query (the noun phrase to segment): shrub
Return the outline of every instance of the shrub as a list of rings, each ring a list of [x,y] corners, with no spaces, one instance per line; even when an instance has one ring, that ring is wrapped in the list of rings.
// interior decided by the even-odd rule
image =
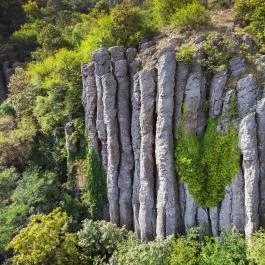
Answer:
[[[263,0],[236,0],[235,3],[234,9],[235,15],[236,20],[243,26],[247,26],[247,30],[263,42],[265,41],[265,35],[264,31],[265,23],[265,4]]]
[[[215,73],[216,72],[222,71],[227,67],[227,63],[234,53],[235,48],[235,44],[229,37],[225,35],[221,35],[217,33],[211,33],[203,44],[203,49],[205,53],[205,57],[201,62],[204,67],[205,67],[206,71]]]
[[[29,223],[26,228],[22,229],[12,240],[8,245],[8,249],[12,249],[14,253],[13,263],[16,265],[47,264],[83,264],[82,255],[79,253],[77,245],[77,236],[73,233],[69,233],[68,228],[68,217],[65,212],[61,212],[59,207],[48,215],[39,214],[31,216]]]
[[[195,51],[194,47],[192,45],[184,44],[179,48],[179,49],[176,54],[176,59],[184,63],[185,64],[191,64],[193,63],[193,59]]]
[[[126,242],[118,247],[118,250],[114,254],[112,260],[110,264],[115,265],[162,265],[166,264],[166,258],[169,252],[169,247],[171,243],[172,239],[168,238],[164,240],[159,240],[146,243],[140,243],[135,240],[131,240]]]
[[[174,239],[170,246],[170,250],[169,254],[167,258],[167,264],[170,265],[184,265],[182,264],[191,265],[197,265],[199,261],[199,257],[201,246],[200,242],[198,240],[198,231],[196,228],[191,228],[186,236],[181,236],[180,238]]]
[[[119,228],[115,225],[104,221],[98,221],[94,222],[91,220],[85,220],[83,223],[83,227],[78,233],[78,243],[80,247],[84,250],[84,253],[88,259],[88,264],[103,264],[103,262],[107,262],[110,258],[115,250],[117,249],[119,245],[128,240],[129,238],[134,241],[135,239],[134,235],[129,232],[124,228]],[[96,263],[100,261],[102,263]]]
[[[107,201],[107,189],[106,185],[107,183],[105,170],[99,158],[96,153],[91,150],[88,150],[87,155],[85,162],[86,166],[85,167],[86,172],[85,175],[85,186],[83,191],[82,200],[88,208],[89,213],[91,218],[95,218],[96,219],[102,217],[103,208]]]
[[[134,44],[138,42],[145,34],[149,30],[145,27],[149,27],[146,25],[144,25],[143,13],[140,8],[133,5],[130,1],[126,0],[120,4],[115,7],[111,12],[111,19],[112,23],[111,28],[111,34],[117,45],[122,45],[126,46]]]
[[[155,0],[151,1],[150,7],[154,21],[155,26],[161,26],[165,25],[169,23],[172,16],[175,12],[189,3],[193,3],[193,0],[171,0],[167,1],[161,0]]]
[[[249,241],[248,248],[248,254],[250,261],[251,261],[255,264],[260,265],[265,265],[264,253],[265,249],[265,232],[264,230],[260,230],[254,233]]]
[[[199,2],[196,1],[176,11],[173,15],[171,19],[171,24],[175,27],[182,31],[190,30],[194,30],[198,28],[198,26],[205,26],[209,25],[210,21],[210,17],[207,11]]]
[[[234,232],[233,233],[229,232],[224,232],[221,238],[217,237],[208,239],[203,246],[201,254],[200,265],[221,265],[225,264],[234,265],[247,265],[246,244],[244,237],[240,233]]]

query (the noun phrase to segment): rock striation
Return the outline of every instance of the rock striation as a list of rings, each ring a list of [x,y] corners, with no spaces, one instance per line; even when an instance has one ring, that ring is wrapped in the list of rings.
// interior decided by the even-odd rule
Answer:
[[[265,102],[255,73],[246,75],[246,61],[240,57],[232,58],[226,70],[210,75],[205,73],[199,59],[199,53],[195,56],[193,64],[189,65],[176,61],[175,55],[172,49],[165,49],[161,52],[157,52],[151,41],[148,47],[142,46],[140,55],[135,48],[114,47],[97,49],[93,54],[91,62],[82,66],[83,93],[82,95],[89,146],[98,155],[107,172],[107,184],[110,221],[116,224],[132,230],[144,241],[185,233],[190,227],[199,226],[200,236],[205,233],[218,236],[224,228],[237,230],[249,236],[260,226],[265,227]],[[178,130],[181,126],[186,133],[192,133],[200,136],[204,134],[208,119],[214,117],[219,119],[217,130],[221,133],[226,133],[231,123],[238,128],[238,143],[241,153],[241,159],[238,173],[224,189],[224,198],[214,207],[208,209],[201,205],[196,204],[187,184],[180,181],[181,177],[175,169],[175,160],[174,147],[178,140]],[[148,56],[152,61],[146,62],[143,56]],[[182,114],[185,110],[184,120]]]

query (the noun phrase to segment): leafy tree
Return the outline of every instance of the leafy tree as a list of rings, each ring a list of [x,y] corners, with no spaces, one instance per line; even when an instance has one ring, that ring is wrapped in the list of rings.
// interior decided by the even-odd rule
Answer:
[[[196,1],[192,3],[187,5],[188,6],[183,7],[176,11],[177,12],[172,15],[171,21],[172,25],[182,31],[190,30],[194,30],[198,28],[200,26],[205,26],[209,25],[210,21],[210,17],[205,7],[203,7],[200,3]]]
[[[112,10],[111,15],[111,19],[112,23],[111,28],[111,35],[118,45],[124,45],[124,46],[133,44],[139,40],[144,34],[144,29],[142,13],[139,7],[134,6],[130,1],[126,0]]]
[[[12,249],[14,252],[13,264],[17,265],[21,264],[25,265],[40,264],[67,264],[71,265],[78,264],[83,264],[82,255],[80,255],[77,244],[77,236],[73,233],[69,233],[69,229],[68,225],[69,219],[66,213],[57,208],[48,215],[41,214],[37,215],[32,215],[30,218],[29,224],[16,235],[8,245],[8,249]]]
[[[165,25],[169,23],[172,16],[178,10],[188,4],[193,2],[193,0],[171,0],[167,1],[161,0],[152,0],[154,1],[150,1],[150,8],[156,25],[160,25],[161,26]]]

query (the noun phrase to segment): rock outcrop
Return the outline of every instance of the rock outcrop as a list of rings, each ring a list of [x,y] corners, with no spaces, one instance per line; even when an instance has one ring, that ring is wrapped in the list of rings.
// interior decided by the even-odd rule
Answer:
[[[141,54],[134,48],[113,47],[109,49],[102,48],[95,51],[92,57],[93,61],[82,66],[83,88],[83,101],[90,148],[98,154],[107,172],[107,181],[110,221],[134,231],[144,241],[187,232],[190,227],[199,226],[200,236],[206,233],[218,236],[224,228],[236,229],[248,236],[252,234],[259,225],[265,228],[265,102],[255,72],[246,75],[246,61],[240,57],[235,57],[229,62],[227,70],[210,75],[206,74],[198,59],[200,55],[198,50],[192,65],[177,62],[172,47],[157,53],[154,41],[141,46]],[[213,207],[208,209],[201,205],[196,205],[195,200],[186,183],[181,183],[181,177],[175,169],[175,160],[174,147],[178,140],[180,127],[187,133],[203,136],[209,118],[218,118],[218,133],[227,133],[231,125],[238,128],[238,143],[242,157],[238,172],[224,189],[224,198]]]

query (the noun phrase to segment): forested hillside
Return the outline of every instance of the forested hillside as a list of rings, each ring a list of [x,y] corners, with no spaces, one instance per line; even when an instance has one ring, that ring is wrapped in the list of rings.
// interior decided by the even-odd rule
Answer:
[[[265,104],[264,95],[265,67],[265,4],[263,0],[128,0],[124,1],[106,0],[1,0],[0,9],[0,263],[20,265],[56,264],[169,265],[187,264],[192,265],[265,264],[265,136]]]

